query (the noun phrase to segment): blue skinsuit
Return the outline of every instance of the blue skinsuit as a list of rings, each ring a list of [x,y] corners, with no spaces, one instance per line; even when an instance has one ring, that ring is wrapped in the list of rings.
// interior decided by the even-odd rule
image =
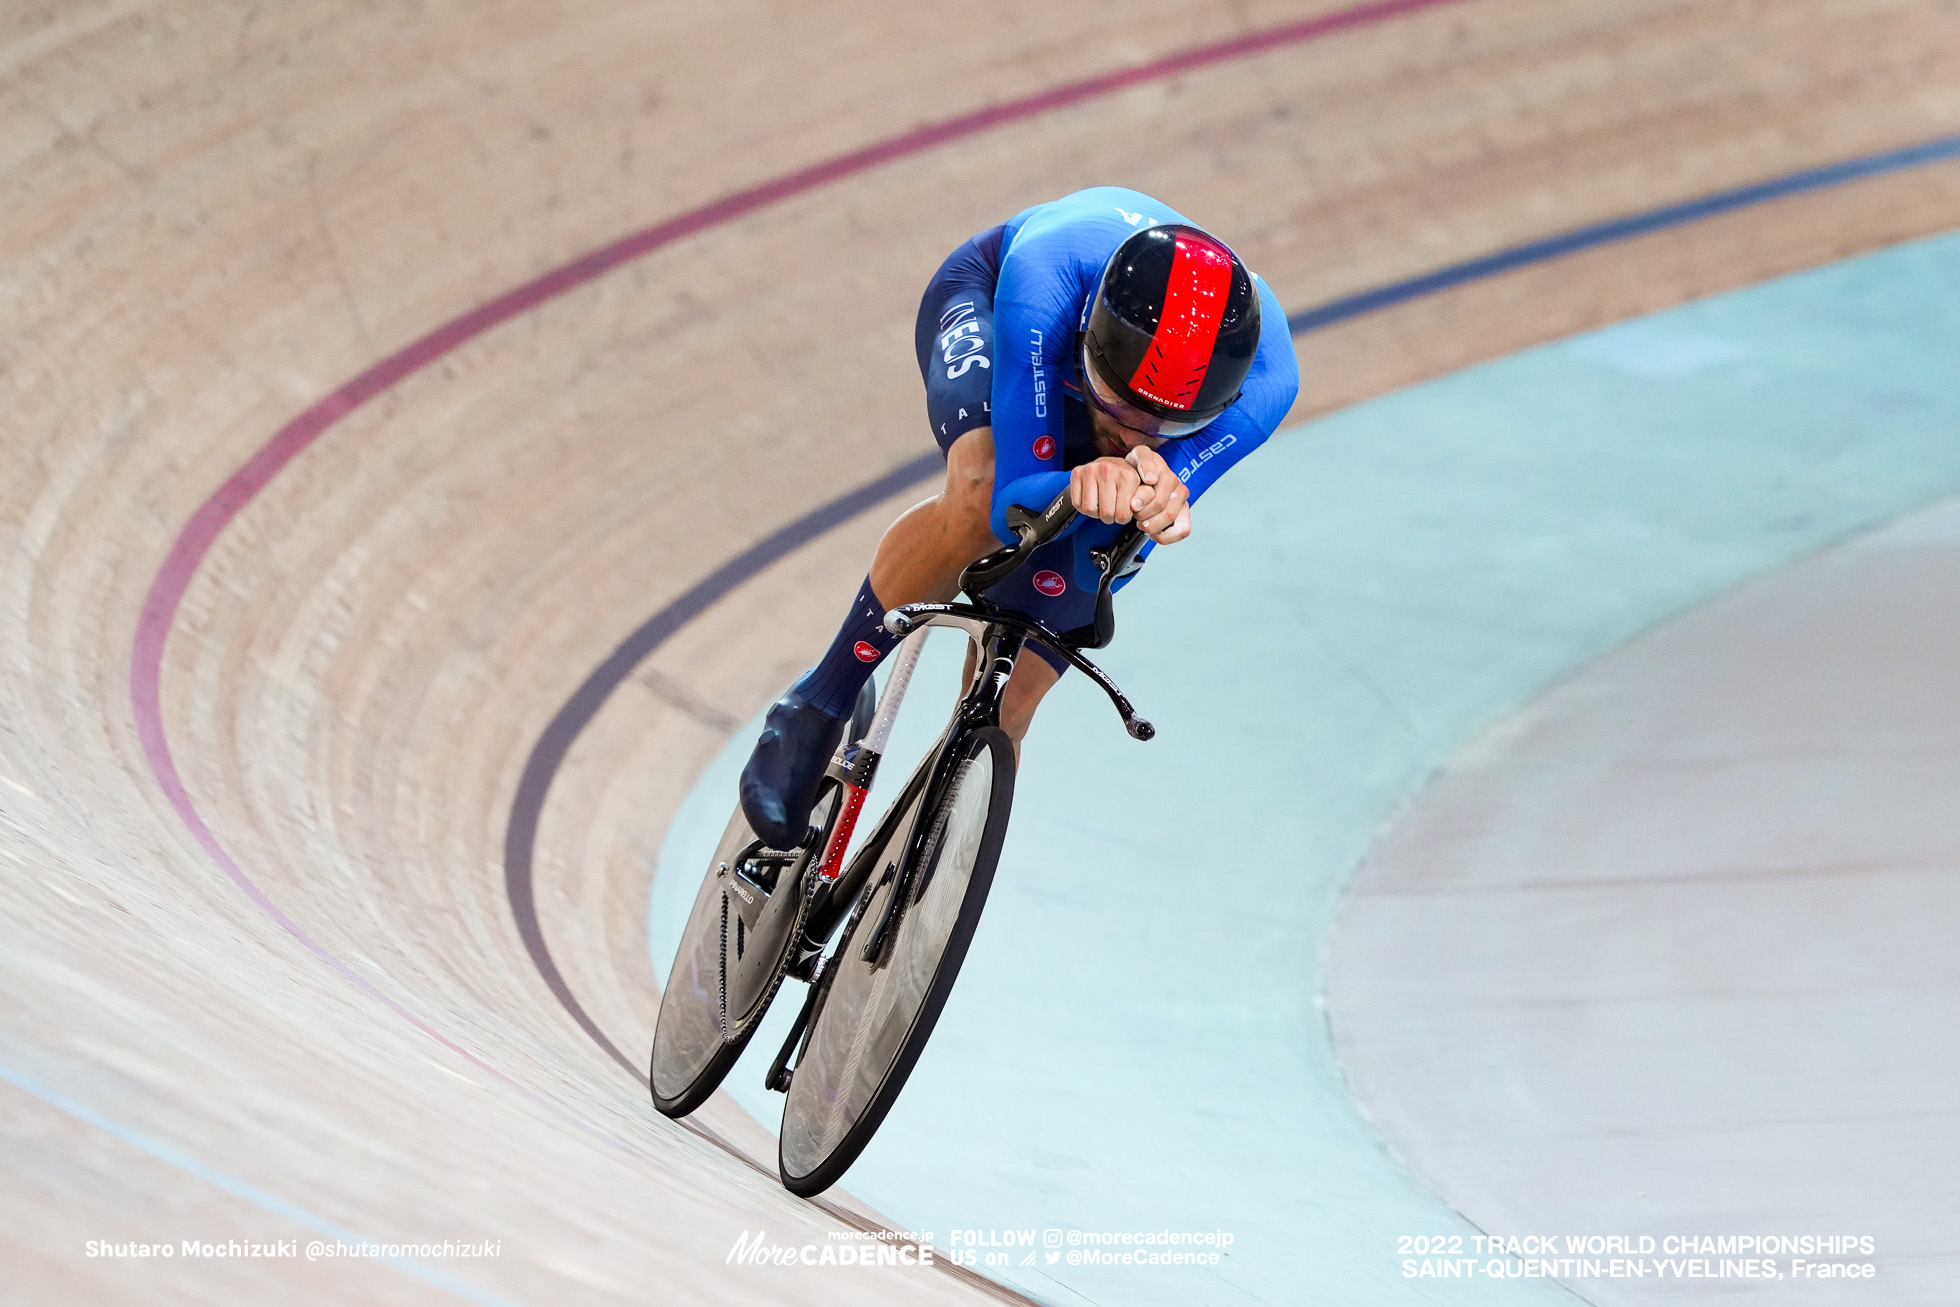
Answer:
[[[955,249],[928,283],[915,324],[915,343],[933,433],[945,452],[966,432],[991,425],[995,452],[991,526],[1003,542],[1012,540],[1004,515],[1013,503],[1040,510],[1066,490],[1069,469],[1096,458],[1076,369],[1076,341],[1103,267],[1125,238],[1148,227],[1185,219],[1144,194],[1117,188],[1095,188],[1031,208]],[[897,642],[883,626],[884,607],[867,577],[828,652],[771,711],[742,781],[743,808],[758,830],[781,842],[799,837],[822,763],[874,666]],[[1224,471],[1264,442],[1291,407],[1299,382],[1284,311],[1268,287],[1255,279],[1261,306],[1261,339],[1240,400],[1200,432],[1162,445],[1160,452],[1195,502]],[[1089,552],[1117,537],[1125,528],[1079,518],[987,596],[1061,634],[1090,621],[1099,577]],[[1029,647],[1059,672],[1065,661],[1037,640]]]
[[[1004,543],[1016,539],[1004,520],[1008,504],[1041,510],[1068,486],[1068,469],[1095,459],[1089,416],[1080,396],[1076,346],[1088,304],[1108,259],[1122,240],[1149,226],[1189,220],[1139,191],[1100,186],[1029,208],[1009,221],[1000,235],[998,274],[993,290],[993,350],[990,405],[995,454],[992,526]],[[1223,473],[1264,442],[1290,410],[1299,386],[1298,369],[1283,309],[1267,284],[1255,275],[1262,320],[1261,340],[1239,401],[1199,432],[1165,443],[1158,451],[1185,484],[1194,503]],[[1031,612],[1055,630],[1086,621],[1099,575],[1088,551],[1115,539],[1124,528],[1080,517],[1062,537],[1041,548],[1033,563],[991,596],[1005,606]],[[1052,594],[1059,579],[1067,583],[1063,595]],[[1031,584],[1044,574],[1045,590]]]

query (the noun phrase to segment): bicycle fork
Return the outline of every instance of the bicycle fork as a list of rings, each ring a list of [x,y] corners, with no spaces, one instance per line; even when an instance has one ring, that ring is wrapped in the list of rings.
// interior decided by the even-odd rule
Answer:
[[[958,723],[953,733],[956,738],[962,731],[998,723],[1001,703],[1025,642],[1021,632],[995,623],[989,626],[985,647],[976,647],[980,666],[958,710]],[[923,845],[917,838],[908,841],[891,874],[897,882],[880,916],[861,949],[860,957],[867,963],[882,964],[888,957],[888,945],[911,891],[911,883],[922,874],[930,876],[930,868],[922,873],[918,864],[930,845],[935,862],[938,830],[934,830]],[[934,809],[945,786],[950,784],[961,760],[950,747],[939,755],[922,801],[922,812]]]

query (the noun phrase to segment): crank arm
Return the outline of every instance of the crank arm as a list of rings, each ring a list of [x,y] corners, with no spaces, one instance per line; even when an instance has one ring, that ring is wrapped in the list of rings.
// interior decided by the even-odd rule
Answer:
[[[793,1055],[799,1062],[815,1017],[827,996],[832,977],[830,959],[820,953],[815,957],[809,976],[810,987],[791,1029],[765,1077],[765,1088],[786,1094],[794,1077],[794,1068],[789,1064]],[[845,937],[861,917],[870,897],[868,890],[859,900],[845,928]]]
[[[820,947],[813,956],[796,958],[792,969],[801,972],[807,966],[807,973],[797,976],[810,984],[804,1001],[783,1043],[765,1076],[765,1089],[786,1093],[793,1078],[793,1069],[789,1064],[805,1036],[822,996],[827,990],[826,960]],[[810,879],[804,915],[806,922],[818,896],[831,886]],[[800,952],[804,942],[800,937],[797,943]]]
[[[810,985],[804,1001],[784,1042],[765,1076],[765,1088],[779,1092],[788,1092],[794,1072],[789,1063],[808,1028],[822,990],[821,975],[824,969],[819,961],[819,978]]]

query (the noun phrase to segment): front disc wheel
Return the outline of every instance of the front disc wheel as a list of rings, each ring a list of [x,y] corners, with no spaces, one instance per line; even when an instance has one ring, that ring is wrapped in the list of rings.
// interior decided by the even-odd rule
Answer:
[[[808,1197],[828,1188],[856,1160],[890,1109],[927,1041],[961,966],[990,888],[1011,808],[1014,768],[1013,746],[1004,732],[990,726],[969,734],[955,746],[959,755],[949,783],[930,807],[923,807],[909,826],[916,865],[877,959],[864,960],[865,943],[886,914],[897,882],[898,841],[866,884],[865,899],[825,971],[825,993],[789,1086],[779,1144],[780,1179],[791,1192]]]

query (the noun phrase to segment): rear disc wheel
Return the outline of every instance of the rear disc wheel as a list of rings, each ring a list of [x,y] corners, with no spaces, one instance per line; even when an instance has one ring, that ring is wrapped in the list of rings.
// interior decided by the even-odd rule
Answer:
[[[779,988],[803,923],[805,874],[812,855],[810,848],[777,852],[762,845],[738,806],[710,863],[662,993],[649,1070],[649,1085],[656,1108],[667,1117],[683,1117],[706,1101],[739,1058]],[[827,832],[837,790],[827,782],[812,815],[813,823]]]

